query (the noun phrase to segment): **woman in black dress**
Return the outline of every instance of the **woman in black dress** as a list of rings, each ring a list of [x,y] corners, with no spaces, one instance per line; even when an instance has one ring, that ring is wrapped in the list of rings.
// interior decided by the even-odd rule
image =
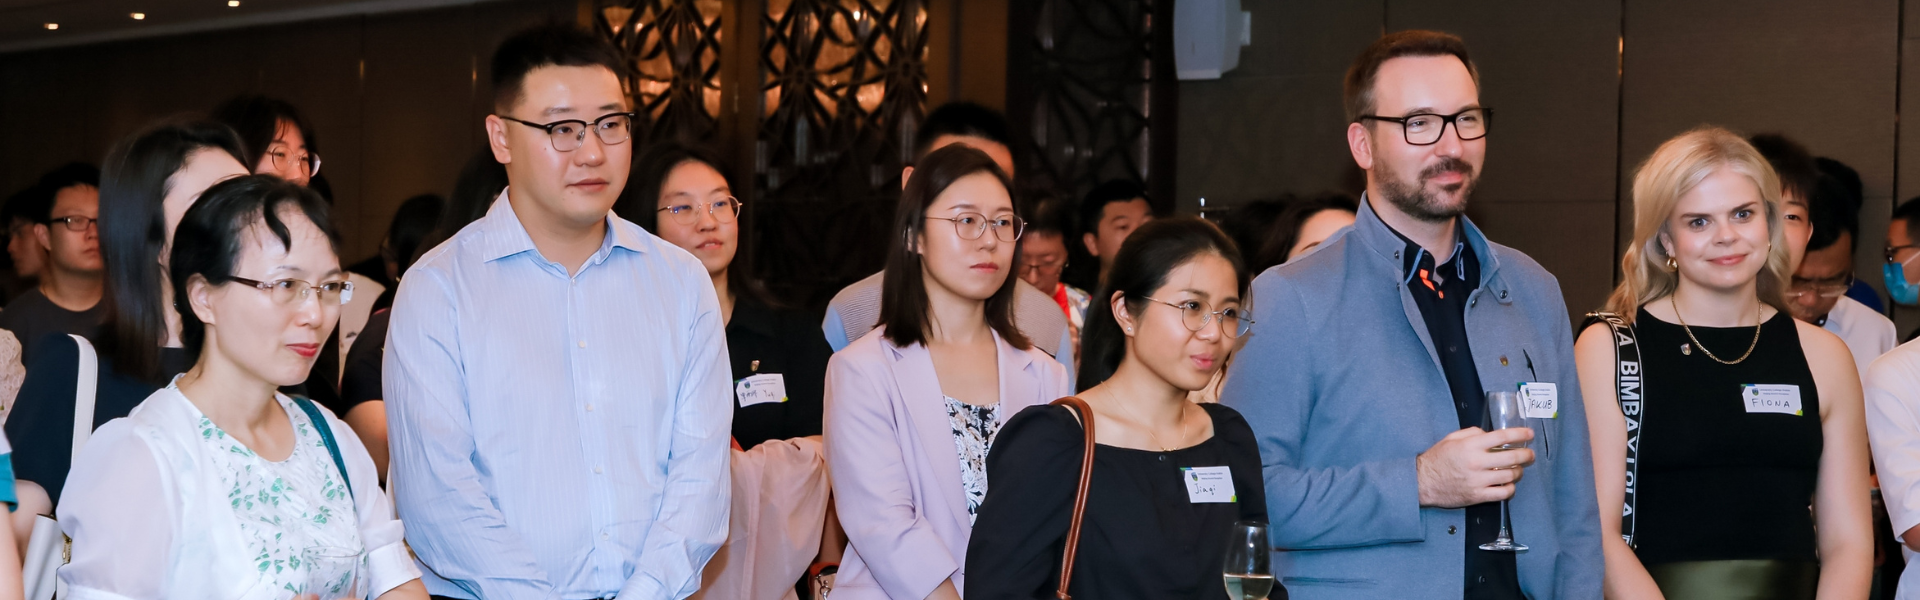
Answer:
[[[1266,520],[1259,453],[1250,427],[1235,410],[1219,405],[1190,403],[1187,393],[1207,385],[1238,338],[1250,330],[1241,310],[1250,279],[1230,238],[1213,225],[1190,217],[1151,221],[1133,233],[1123,245],[1088,318],[1079,381],[1097,424],[1091,485],[1069,593],[1076,597],[1107,600],[1224,599],[1223,558],[1233,522]],[[1004,426],[987,459],[992,485],[979,512],[967,554],[968,599],[1050,598],[1058,584],[1059,568],[1083,455],[1084,431],[1072,410],[1052,405],[1026,408]],[[1196,475],[1221,485],[1216,494],[1194,489],[1186,482]]]
[[[1747,142],[1721,128],[1702,128],[1665,142],[1639,169],[1634,182],[1635,240],[1623,257],[1624,278],[1606,307],[1618,323],[1589,325],[1576,343],[1576,355],[1590,423],[1609,597],[1733,599],[1865,598],[1869,592],[1874,547],[1869,508],[1868,451],[1858,370],[1842,340],[1819,327],[1792,319],[1782,300],[1789,272],[1777,175]]]

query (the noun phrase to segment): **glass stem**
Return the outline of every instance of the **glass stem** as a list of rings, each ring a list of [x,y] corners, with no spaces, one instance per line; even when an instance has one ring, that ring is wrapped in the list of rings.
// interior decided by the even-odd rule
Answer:
[[[1500,513],[1501,523],[1497,541],[1500,543],[1511,543],[1510,526],[1510,514],[1507,500],[1500,501]]]

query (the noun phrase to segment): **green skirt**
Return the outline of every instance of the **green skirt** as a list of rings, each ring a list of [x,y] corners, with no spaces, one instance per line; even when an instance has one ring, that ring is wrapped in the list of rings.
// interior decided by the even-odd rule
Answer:
[[[1722,560],[1677,562],[1646,566],[1647,570],[1665,597],[1674,600],[1809,600],[1814,599],[1818,584],[1819,564],[1812,562],[1777,560]]]

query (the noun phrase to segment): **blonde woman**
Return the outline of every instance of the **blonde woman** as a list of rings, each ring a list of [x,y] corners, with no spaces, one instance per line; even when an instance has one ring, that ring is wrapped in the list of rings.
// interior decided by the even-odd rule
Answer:
[[[1860,385],[1848,349],[1835,335],[1792,318],[1782,306],[1788,271],[1777,176],[1750,144],[1722,128],[1700,128],[1667,141],[1638,169],[1634,182],[1635,235],[1623,258],[1624,279],[1605,307],[1618,321],[1586,326],[1575,348],[1591,431],[1609,598],[1862,598],[1868,594],[1873,549],[1868,500],[1868,456]]]

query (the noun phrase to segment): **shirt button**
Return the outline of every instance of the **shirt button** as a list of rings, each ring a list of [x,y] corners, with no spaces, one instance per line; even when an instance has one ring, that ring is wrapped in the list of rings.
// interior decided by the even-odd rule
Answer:
[[[1478,525],[1482,524],[1482,520],[1480,518],[1476,517],[1474,520],[1476,525]]]
[[[587,412],[593,412],[595,409],[594,405],[588,402],[584,407]]]
[[[1456,534],[1456,527],[1449,525],[1446,532],[1450,535]]]
[[[604,540],[610,539],[610,534],[603,532],[601,538]]]
[[[581,339],[578,343],[578,347],[583,349],[587,347],[587,342]]]
[[[1167,461],[1167,456],[1163,454],[1158,456],[1158,461],[1163,462]]]
[[[1478,576],[1477,579],[1478,583],[1482,583],[1482,584],[1486,583],[1486,578],[1483,576]]]
[[[593,470],[595,474],[599,474],[603,473],[603,468],[598,466],[596,466]]]

